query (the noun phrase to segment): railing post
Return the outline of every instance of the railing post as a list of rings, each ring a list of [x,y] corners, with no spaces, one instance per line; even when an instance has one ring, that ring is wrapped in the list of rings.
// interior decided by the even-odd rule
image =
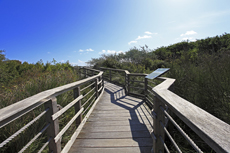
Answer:
[[[101,86],[104,87],[104,79],[102,74],[100,77],[100,78],[102,81]]]
[[[124,72],[125,74],[125,93],[127,96],[127,76],[126,72]]]
[[[147,94],[148,84],[148,80],[149,79],[145,78],[145,94],[144,92],[145,96],[145,101],[147,104],[146,100],[147,102]]]
[[[95,81],[95,86],[96,98],[98,98],[98,78],[96,78]]]
[[[75,89],[73,89],[74,100],[75,99],[80,96],[80,87],[76,87]],[[80,100],[74,105],[75,109],[75,114],[78,113],[78,112],[81,108],[81,100]],[[78,124],[79,126],[82,120],[82,114],[80,115],[79,116],[76,120],[76,125],[78,128]]]
[[[174,127],[173,123],[169,121],[168,124],[168,129],[170,132],[173,131]],[[167,111],[172,118],[175,118],[176,115],[171,111],[173,110],[168,109],[168,111]],[[172,84],[169,89],[170,91],[174,92],[175,88],[174,89],[174,84]]]
[[[155,139],[153,139],[153,147],[152,152],[155,153],[160,153],[158,152],[164,153],[164,145],[161,140],[163,140],[164,142],[165,136],[164,127],[163,129],[162,124],[164,125],[165,121],[164,122],[165,117],[164,113],[161,109],[160,106],[162,106],[164,108],[161,104],[160,98],[159,100],[157,96],[154,96],[154,111],[156,115],[154,119],[153,118],[153,123]]]
[[[130,90],[130,76],[131,75],[127,74],[128,82],[127,86],[128,85],[127,89],[128,88],[127,96],[128,94],[129,96]]]
[[[109,70],[109,79],[111,83],[111,70]]]
[[[84,69],[85,79],[87,75],[87,71],[85,67]]]
[[[59,132],[59,123],[58,119],[57,119],[53,121],[52,119],[52,115],[58,111],[57,105],[57,101],[56,97],[52,97],[49,101],[44,104],[45,108],[45,109],[49,108],[48,112],[46,114],[46,119],[47,123],[49,123],[50,124],[48,128],[47,127],[47,131],[48,139],[50,139],[49,146],[49,152],[58,153],[62,152],[61,151],[61,140],[59,140],[56,144],[54,139]]]

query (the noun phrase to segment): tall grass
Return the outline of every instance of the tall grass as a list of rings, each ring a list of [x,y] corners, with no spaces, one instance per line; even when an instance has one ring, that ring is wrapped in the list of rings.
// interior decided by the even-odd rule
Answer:
[[[184,61],[182,65],[173,65],[169,73],[169,76],[176,79],[175,86],[175,92],[179,95],[210,113],[229,124],[230,124],[230,76],[230,52],[220,53],[222,54],[208,55],[204,55],[199,57],[199,64],[197,65]]]
[[[36,77],[30,79],[9,89],[6,89],[4,93],[1,94],[0,99],[0,108],[2,108],[12,104],[16,102],[31,96],[43,91],[63,85],[73,82],[78,80],[79,78],[75,71],[71,70],[60,70],[60,71],[45,73],[40,74]],[[14,139],[9,143],[2,148],[0,148],[0,152],[17,152],[35,136],[45,125],[45,117],[43,117],[40,119]],[[0,137],[0,142],[2,142],[39,114],[44,110],[44,106],[40,106],[33,111],[25,115],[14,121],[5,127],[1,128]],[[63,107],[73,100],[73,95],[72,90],[61,95],[57,96],[57,102]],[[25,152],[37,152],[41,147],[44,142],[48,140],[46,136],[42,136],[32,144]],[[59,120],[60,128],[61,130],[75,113],[73,108],[64,113],[69,115],[62,115]],[[68,133],[63,136],[63,144],[67,142]],[[46,147],[45,152],[48,151]]]

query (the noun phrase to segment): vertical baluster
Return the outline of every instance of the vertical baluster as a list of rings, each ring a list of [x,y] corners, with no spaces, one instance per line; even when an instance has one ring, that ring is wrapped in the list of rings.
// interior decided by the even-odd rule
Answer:
[[[96,98],[98,98],[98,78],[96,78],[95,81],[95,86]]]
[[[147,94],[148,84],[148,80],[149,79],[145,78],[145,92],[144,90],[145,98],[145,103],[148,103],[146,102],[147,100]]]
[[[80,96],[80,87],[76,87],[75,89],[73,89],[74,100],[75,99]],[[75,114],[78,113],[78,112],[81,108],[81,100],[80,100],[74,105],[75,109]],[[76,120],[76,126],[78,127],[80,124],[82,120],[82,114],[80,115],[79,116]]]
[[[164,122],[165,118],[164,113],[160,108],[161,105],[164,109],[164,106],[160,104],[162,104],[160,100],[157,96],[154,96],[154,111],[156,114],[156,118],[155,116],[153,125],[154,129],[154,134],[156,138],[156,139],[153,140],[153,150],[151,150],[155,153],[159,153],[158,152],[164,153],[164,146],[160,139],[160,136],[164,141],[165,137],[165,133],[163,128],[160,122],[162,122],[164,125],[165,121]]]
[[[102,81],[101,86],[104,87],[104,78],[102,74],[100,77]],[[103,72],[103,74],[104,74],[104,73]]]
[[[49,108],[49,110],[46,114],[46,119],[47,123],[50,123],[50,125],[47,129],[48,140],[50,138],[51,138],[49,144],[49,152],[58,153],[62,152],[61,151],[61,140],[59,140],[56,144],[54,139],[59,132],[59,123],[58,119],[57,119],[53,121],[52,119],[52,115],[58,111],[57,106],[57,101],[56,97],[52,97],[49,101],[44,104],[45,105],[45,109]]]
[[[109,70],[109,79],[111,83],[111,70]]]
[[[87,71],[85,67],[84,69],[85,79],[87,76]]]
[[[127,76],[126,72],[124,72],[125,74],[125,93],[127,96]]]
[[[173,123],[169,121],[168,124],[168,131],[171,131],[169,132],[173,131],[174,127]],[[175,118],[176,116],[169,108],[168,111],[167,111],[172,118]],[[169,89],[169,90],[173,92],[175,90],[174,85],[175,84],[172,84]]]
[[[128,73],[127,77],[128,75],[128,96],[130,92],[130,75]]]

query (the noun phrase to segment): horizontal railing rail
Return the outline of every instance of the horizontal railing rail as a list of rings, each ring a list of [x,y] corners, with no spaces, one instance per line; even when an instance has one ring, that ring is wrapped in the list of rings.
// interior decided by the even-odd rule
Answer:
[[[125,91],[126,94],[129,95],[135,96],[139,98],[145,98],[144,93],[145,91],[146,93],[146,81],[145,76],[147,76],[147,74],[137,73],[131,73],[127,70],[117,69],[110,68],[100,67],[100,70],[104,71],[103,78],[104,76],[104,79],[113,83],[120,85],[124,87]],[[141,87],[139,83],[143,83]],[[117,73],[115,74],[113,76],[113,73]],[[137,85],[139,86],[134,86]]]
[[[68,152],[74,141],[80,132],[93,109],[97,103],[104,90],[104,79],[123,86],[127,95],[131,95],[143,98],[148,106],[152,109],[153,129],[151,134],[153,139],[153,152],[170,152],[171,148],[175,152],[182,152],[181,145],[175,136],[175,130],[177,130],[176,134],[180,134],[196,152],[202,152],[200,144],[193,140],[190,133],[186,132],[188,130],[181,127],[182,123],[186,125],[189,129],[195,133],[212,149],[217,152],[230,152],[230,125],[222,121],[200,108],[172,92],[175,79],[160,77],[153,80],[144,77],[148,74],[132,73],[126,70],[106,68],[100,68],[101,71],[83,67],[79,70],[85,79],[56,88],[45,91],[23,100],[4,108],[0,109],[0,126],[1,128],[38,107],[44,104],[45,108],[42,112],[4,141],[0,143],[0,147],[5,145],[42,117],[46,116],[46,124],[41,129],[19,152],[23,152],[45,131],[47,132],[47,142],[43,145],[39,151],[40,153],[49,144],[49,150],[55,152]],[[74,100],[61,109],[57,110],[57,96],[69,91],[73,89],[73,94]],[[59,118],[73,106],[76,112],[69,122],[59,131]],[[67,131],[74,122],[75,122],[77,129],[65,146],[61,150],[61,142],[63,134]]]
[[[49,151],[55,153],[64,152],[68,152],[74,141],[80,132],[86,122],[87,119],[100,98],[104,90],[104,83],[102,77],[103,72],[101,71],[91,69],[91,71],[94,71],[92,76],[79,81],[74,82],[69,84],[52,89],[44,91],[35,95],[15,103],[4,108],[0,109],[0,128],[2,128],[8,124],[32,111],[36,108],[44,104],[45,109],[46,110],[42,112],[28,123],[22,127],[16,132],[2,142],[0,142],[0,149],[20,134],[37,121],[44,115],[46,119],[46,125],[42,128],[41,126],[41,131],[32,138],[19,152],[23,152],[40,136],[46,131],[48,140],[41,148],[39,151],[40,152],[47,146],[49,146]],[[73,89],[73,94],[74,100],[58,111],[57,99],[56,97]],[[69,109],[74,107],[75,111],[75,114],[69,122],[59,131],[59,117],[66,113]],[[76,130],[69,140],[65,146],[61,150],[61,139],[62,137],[75,121],[76,126]],[[82,90],[79,87],[84,86]]]
[[[84,78],[96,75],[96,74],[102,72],[99,70],[94,69],[87,67],[80,67],[78,70],[78,71],[80,74],[80,76],[84,76]]]
[[[193,141],[182,129],[176,122],[173,118],[168,111],[172,112],[193,131],[207,144],[216,152],[230,152],[230,125],[224,122],[207,112],[177,95],[168,89],[175,83],[175,79],[165,78],[162,77],[163,82],[152,89],[153,93],[155,94],[154,99],[155,99],[154,104],[154,114],[156,114],[156,118],[154,121],[154,136],[156,138],[155,143],[154,152],[158,152],[164,148],[168,150],[167,146],[165,145],[164,141],[160,141],[160,138],[163,138],[165,134],[169,137],[178,152],[182,152],[171,135],[167,130],[166,125],[167,125],[165,117],[170,121],[189,143],[193,147],[196,152],[203,152],[199,148]]]
[[[145,99],[146,104],[152,109],[153,121],[154,126],[152,131],[153,145],[152,152],[170,152],[169,147],[174,146],[175,152],[182,152],[179,145],[177,143],[177,138],[171,134],[175,128],[179,132],[190,145],[196,152],[202,152],[201,150],[195,142],[190,138],[190,134],[185,132],[177,122],[176,117],[181,120],[178,122],[182,122],[186,125],[202,139],[212,149],[217,152],[230,152],[230,125],[220,120],[207,112],[184,99],[172,92],[175,79],[173,79],[162,77],[158,77],[153,80],[144,78],[148,74],[139,74],[131,73],[126,70],[106,68],[99,68],[104,71],[103,77],[109,81],[114,82],[113,77],[114,79],[113,72],[117,72],[124,73],[123,78],[119,78],[125,80],[124,85],[127,95],[134,95]],[[138,94],[132,92],[131,88],[137,89],[141,89],[143,91]],[[169,138],[167,142],[165,142],[165,137]],[[160,84],[159,81],[163,81]],[[133,77],[137,79],[131,78]]]

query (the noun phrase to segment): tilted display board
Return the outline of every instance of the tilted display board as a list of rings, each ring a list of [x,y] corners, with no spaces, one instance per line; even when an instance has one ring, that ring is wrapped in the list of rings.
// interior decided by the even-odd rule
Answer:
[[[146,78],[150,79],[154,79],[162,75],[168,71],[169,71],[170,68],[159,68],[153,72],[145,77]]]

